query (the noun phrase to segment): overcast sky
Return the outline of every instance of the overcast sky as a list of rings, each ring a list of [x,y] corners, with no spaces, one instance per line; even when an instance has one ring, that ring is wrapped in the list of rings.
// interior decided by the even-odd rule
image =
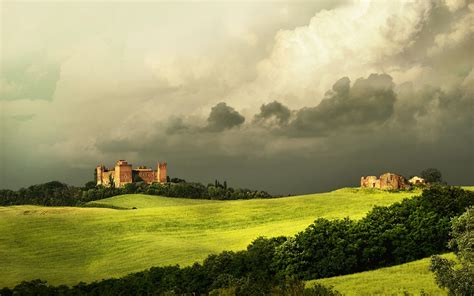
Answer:
[[[474,184],[474,3],[466,0],[379,1],[179,2],[69,1],[1,2],[0,95],[1,113],[0,188],[17,188],[54,179],[80,186],[93,178],[93,170],[98,163],[110,166],[118,159],[126,159],[135,165],[155,166],[156,160],[167,160],[170,176],[206,183],[224,179],[232,186],[266,190],[276,194],[308,193],[359,185],[360,175],[378,175],[387,171],[412,176],[429,167],[439,168],[450,184]]]

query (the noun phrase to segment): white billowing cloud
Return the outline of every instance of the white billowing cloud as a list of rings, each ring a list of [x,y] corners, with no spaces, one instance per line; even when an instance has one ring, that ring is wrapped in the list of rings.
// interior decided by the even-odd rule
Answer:
[[[392,67],[392,60],[412,45],[426,21],[433,4],[428,1],[409,2],[389,1],[356,1],[351,5],[340,7],[333,10],[326,10],[319,12],[313,17],[308,25],[291,30],[279,31],[275,38],[275,44],[270,55],[258,64],[258,77],[252,84],[244,86],[229,97],[231,104],[245,108],[251,104],[267,102],[275,98],[294,108],[316,103],[321,100],[325,91],[330,88],[333,82],[346,75],[353,79],[366,76],[375,72],[385,72]]]
[[[450,11],[454,12],[462,8],[466,5],[466,0],[446,0],[444,1],[446,5],[449,9]]]

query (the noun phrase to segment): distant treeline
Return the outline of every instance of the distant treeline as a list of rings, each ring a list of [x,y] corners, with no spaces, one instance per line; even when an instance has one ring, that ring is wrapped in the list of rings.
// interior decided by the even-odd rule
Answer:
[[[246,250],[236,252],[225,251],[217,255],[209,255],[202,263],[196,263],[188,267],[171,266],[163,267],[154,267],[144,271],[130,274],[122,278],[102,280],[88,284],[81,283],[73,287],[62,286],[54,287],[40,281],[23,282],[12,289],[0,290],[1,295],[76,295],[338,295],[334,290],[319,286],[312,290],[305,290],[300,281],[354,273],[407,262],[447,251],[451,222],[452,218],[461,215],[470,206],[474,205],[474,192],[466,191],[456,187],[434,186],[423,191],[422,195],[385,207],[376,207],[360,220],[341,219],[337,220],[318,219],[306,229],[293,237],[258,238],[249,245]]]
[[[175,178],[166,183],[154,183],[149,185],[143,182],[126,184],[125,186],[120,188],[96,186],[94,182],[89,182],[83,187],[70,186],[66,184],[56,181],[31,186],[17,190],[0,190],[0,206],[19,205],[27,204],[49,206],[81,206],[88,202],[118,195],[138,193],[163,196],[168,197],[178,197],[196,199],[204,199],[227,200],[244,199],[267,198],[273,197],[269,193],[262,191],[228,187],[226,181],[222,184],[217,180],[212,184],[204,185],[200,183],[188,182],[182,179]]]

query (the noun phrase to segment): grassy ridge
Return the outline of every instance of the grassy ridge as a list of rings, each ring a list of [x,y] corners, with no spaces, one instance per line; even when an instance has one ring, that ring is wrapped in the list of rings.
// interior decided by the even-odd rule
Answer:
[[[311,286],[315,283],[320,283],[327,286],[334,286],[335,289],[347,296],[360,295],[406,295],[407,292],[410,295],[420,295],[422,290],[428,295],[447,295],[447,291],[438,287],[435,282],[434,274],[428,270],[430,263],[430,258],[423,259],[395,266],[359,273],[311,281],[307,282],[307,286]],[[450,259],[455,259],[455,255],[451,253],[441,256]]]
[[[99,204],[125,208],[137,207],[137,210],[118,210],[103,208],[46,207],[26,206],[0,207],[0,275],[0,287],[14,285],[23,280],[42,278],[53,284],[75,284],[79,282],[120,276],[157,265],[186,264],[201,260],[209,254],[227,250],[243,249],[258,236],[292,235],[308,226],[316,217],[335,218],[349,217],[361,218],[375,205],[388,205],[420,192],[393,193],[354,189],[342,189],[333,192],[275,199],[224,201],[196,200],[139,195],[124,195],[101,200]]]

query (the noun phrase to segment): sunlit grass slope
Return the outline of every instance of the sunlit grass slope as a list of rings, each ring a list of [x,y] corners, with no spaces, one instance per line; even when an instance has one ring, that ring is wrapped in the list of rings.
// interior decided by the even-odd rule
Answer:
[[[347,296],[356,295],[408,295],[420,295],[422,290],[427,295],[447,295],[447,291],[440,288],[436,285],[434,275],[428,268],[430,264],[430,258],[424,258],[424,259],[400,265],[365,272],[323,279],[308,282],[307,285],[310,286],[316,282],[320,283],[327,286],[334,286],[335,289]],[[455,259],[455,255],[451,253],[441,256],[450,259]]]
[[[332,218],[361,218],[375,205],[388,205],[419,193],[415,192],[395,193],[354,189],[343,189],[332,192],[283,198],[252,200],[226,201],[195,200],[141,195],[124,195],[101,200],[96,203],[127,208],[137,207],[135,210],[119,210],[104,208],[47,207],[29,206],[0,207],[0,287],[16,285],[19,281],[40,278],[55,284],[75,284],[80,281],[87,281],[120,276],[157,265],[188,264],[205,258],[208,254],[222,251],[243,249],[258,236],[292,235],[302,230],[318,217]]]

